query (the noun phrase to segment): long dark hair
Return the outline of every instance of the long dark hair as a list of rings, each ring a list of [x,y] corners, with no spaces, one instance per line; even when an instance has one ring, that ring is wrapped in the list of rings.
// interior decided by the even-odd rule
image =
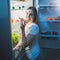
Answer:
[[[38,23],[38,18],[37,11],[35,7],[30,7],[26,10],[30,9],[33,10],[34,16],[33,22]]]

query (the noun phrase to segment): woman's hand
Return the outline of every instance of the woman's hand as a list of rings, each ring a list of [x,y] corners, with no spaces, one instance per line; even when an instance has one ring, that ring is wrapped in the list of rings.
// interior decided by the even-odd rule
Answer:
[[[23,45],[22,41],[18,41],[20,42],[13,48],[13,50],[20,51],[21,51],[21,49]]]
[[[15,46],[13,49],[13,50],[18,51],[20,51],[20,47],[19,46]]]
[[[25,22],[23,18],[19,18],[20,20],[20,27],[23,31],[25,27]]]

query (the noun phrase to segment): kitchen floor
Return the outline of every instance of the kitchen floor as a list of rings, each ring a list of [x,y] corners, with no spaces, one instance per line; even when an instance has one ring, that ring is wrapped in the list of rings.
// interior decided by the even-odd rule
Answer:
[[[43,51],[43,55],[42,58],[44,57],[44,59],[41,59],[41,60],[60,60],[60,49],[43,48],[42,52]],[[39,60],[40,60],[40,59]]]

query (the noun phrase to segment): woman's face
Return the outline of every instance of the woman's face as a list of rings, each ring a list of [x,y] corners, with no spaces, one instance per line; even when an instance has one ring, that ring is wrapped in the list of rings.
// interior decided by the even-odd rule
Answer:
[[[34,14],[32,9],[28,9],[26,12],[26,20],[29,21],[33,21],[34,17]]]

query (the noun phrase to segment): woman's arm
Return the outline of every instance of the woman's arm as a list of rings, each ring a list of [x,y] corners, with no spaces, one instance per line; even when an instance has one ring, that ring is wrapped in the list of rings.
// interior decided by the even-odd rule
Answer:
[[[18,41],[20,42],[15,46],[16,51],[17,49],[19,52],[22,46],[26,47],[32,43],[35,37],[35,35],[30,34],[26,35],[28,36],[26,37],[24,32],[22,32],[22,41]]]
[[[33,39],[34,41],[36,36],[39,32],[39,28],[38,25],[34,24],[35,25],[32,25],[29,29],[28,35],[26,37],[25,35],[26,31],[25,34],[23,30],[22,32],[22,36],[23,44],[25,47],[29,45],[33,42]]]
[[[28,36],[26,37],[24,32],[22,32],[22,38],[23,46],[28,47],[26,46],[30,45],[31,41],[32,43],[35,37],[35,35],[30,34],[26,35]]]
[[[17,45],[19,48],[23,46],[26,47],[31,44],[31,42],[36,38],[34,37],[38,34],[39,30],[38,26],[37,25],[31,26],[31,29],[30,27],[29,32],[27,36],[25,36],[26,31],[25,33],[24,29],[22,29],[22,42],[17,44]],[[16,46],[16,48],[17,48],[17,47]]]

